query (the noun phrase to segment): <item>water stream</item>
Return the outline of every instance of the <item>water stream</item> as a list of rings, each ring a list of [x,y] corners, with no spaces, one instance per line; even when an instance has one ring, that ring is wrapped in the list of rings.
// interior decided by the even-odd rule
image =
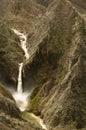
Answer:
[[[13,93],[13,96],[17,103],[17,104],[21,111],[27,110],[26,109],[28,105],[29,99],[29,98],[31,91],[31,90],[26,91],[28,92],[23,92],[22,79],[22,77],[23,65],[25,61],[21,63],[19,63],[19,69],[18,80],[17,91]],[[26,45],[27,41],[27,35],[23,33],[21,33],[17,30],[16,29],[12,29],[17,36],[19,37],[21,44],[21,46],[25,54],[25,60],[29,60],[29,53]],[[48,130],[42,119],[40,117],[36,116],[32,113],[31,112],[31,116],[35,118],[44,130]]]
[[[32,118],[33,117],[37,120],[44,130],[48,130],[42,119],[40,117],[36,116],[32,113],[31,114]]]
[[[23,92],[22,79],[22,75],[23,67],[25,60],[28,60],[29,59],[29,55],[28,50],[26,45],[27,41],[27,34],[21,33],[17,30],[16,29],[12,29],[14,32],[19,38],[21,43],[21,47],[23,50],[25,54],[25,58],[24,62],[20,63],[19,64],[19,69],[18,80],[17,91],[13,93],[13,96],[17,103],[17,104],[21,111],[23,111],[27,108],[28,104],[29,100],[28,102],[31,91],[28,90],[27,92]]]
[[[23,67],[23,63],[20,63],[19,66],[19,72],[18,79],[17,92],[21,94],[23,93],[22,84],[22,73]]]

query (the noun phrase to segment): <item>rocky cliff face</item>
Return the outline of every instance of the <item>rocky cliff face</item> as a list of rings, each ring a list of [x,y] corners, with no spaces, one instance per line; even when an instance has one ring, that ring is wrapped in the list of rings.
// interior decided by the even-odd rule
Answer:
[[[44,5],[46,7],[54,0],[36,0],[39,4]]]
[[[16,84],[17,80],[18,70],[18,62],[21,62],[23,58],[22,59],[23,55],[23,52],[20,46],[19,40],[16,36],[11,30],[11,29],[8,28],[6,24],[4,24],[1,20],[0,25],[0,80],[4,81],[2,82],[7,82],[12,84]]]
[[[21,1],[19,2],[18,0],[14,1],[8,0],[7,1],[1,0],[0,3],[0,70],[1,74],[0,75],[0,79],[9,84],[15,85],[15,87],[17,83],[18,71],[18,63],[22,61],[23,59],[24,52],[23,51],[21,48],[19,39],[18,38],[13,32],[11,29],[11,28],[15,28],[20,30],[22,31],[29,30],[31,32],[33,29],[36,23],[38,23],[38,21],[39,17],[43,15],[45,11],[45,8],[33,1],[28,0],[26,1]]]
[[[4,1],[6,0],[1,0],[0,3],[0,20],[4,22],[2,23],[4,23],[10,28],[12,27],[13,29],[13,27],[18,29],[22,31],[22,30],[25,31],[31,31],[34,26],[42,16],[45,12],[46,10],[44,6],[38,4],[36,1],[32,0],[25,0],[27,1],[21,0],[22,1],[16,0],[10,0]]]
[[[49,24],[49,30],[46,37],[44,39],[39,46],[39,50],[33,60],[33,61],[30,66],[31,71],[32,75],[36,75],[34,77],[38,86],[34,91],[31,97],[32,99],[30,107],[30,110],[37,114],[41,114],[41,115],[45,121],[49,128],[49,130],[66,129],[77,129],[84,128],[86,125],[86,100],[85,102],[86,96],[85,86],[86,82],[85,77],[86,77],[85,66],[85,54],[86,46],[85,41],[86,43],[85,35],[86,31],[85,24],[86,20],[81,11],[74,7],[73,4],[68,1],[63,0],[65,1],[58,1],[56,2],[57,6],[54,11],[54,17]],[[53,8],[51,4],[49,8]]]
[[[0,81],[4,81],[2,82],[14,85],[13,84],[17,82],[18,68],[18,63],[22,61],[23,53],[20,46],[19,39],[15,35],[9,28],[14,27],[17,29],[27,31],[28,35],[28,45],[27,45],[30,56],[30,60],[25,63],[24,68],[24,75],[23,77],[24,83],[27,83],[27,89],[29,85],[30,86],[28,82],[32,82],[33,86],[36,86],[31,96],[31,102],[28,108],[31,112],[41,116],[45,122],[49,130],[68,130],[73,129],[71,130],[81,129],[85,130],[86,126],[86,92],[85,88],[86,80],[85,81],[86,74],[86,70],[85,68],[86,64],[85,59],[86,61],[86,40],[85,36],[86,32],[86,18],[85,11],[86,13],[85,6],[86,2],[83,0],[82,1],[72,0],[68,1],[66,0],[60,1],[62,0],[55,0],[51,2],[50,0],[45,3],[38,4],[34,1],[28,1],[30,0],[20,2],[16,0],[15,2],[8,0],[9,5],[9,9],[4,10],[5,8],[0,13],[1,20],[0,25]],[[29,120],[23,118],[19,110],[16,105],[11,96],[5,96],[9,95],[7,91],[3,94],[2,87],[0,90],[0,108],[1,112],[0,117],[1,122],[0,123],[0,129],[6,129],[12,130],[17,129],[21,130],[23,129],[38,130],[42,129],[36,122],[29,117]],[[0,7],[4,6],[7,7],[5,1],[0,1]],[[46,8],[41,4],[48,5]],[[9,16],[9,20],[8,20],[6,16]],[[29,115],[26,112],[25,115]],[[10,122],[8,126],[7,122]],[[3,125],[6,124],[6,127]],[[8,10],[6,14],[6,10]]]

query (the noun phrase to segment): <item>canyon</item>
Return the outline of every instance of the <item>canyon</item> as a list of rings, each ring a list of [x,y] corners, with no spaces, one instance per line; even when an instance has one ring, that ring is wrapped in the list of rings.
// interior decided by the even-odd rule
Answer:
[[[13,1],[9,0],[1,0],[0,3],[0,129],[3,130],[52,130],[86,130],[86,67],[86,8],[86,4],[85,0],[48,0],[44,1],[38,0],[23,0],[19,1],[17,0]]]

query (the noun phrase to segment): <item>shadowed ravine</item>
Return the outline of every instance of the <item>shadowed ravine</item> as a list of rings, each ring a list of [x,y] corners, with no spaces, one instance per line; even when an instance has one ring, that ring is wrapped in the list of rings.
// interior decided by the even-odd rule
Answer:
[[[23,92],[22,79],[23,74],[22,76],[22,74],[24,62],[27,60],[29,60],[29,53],[26,45],[27,41],[27,34],[20,33],[20,32],[14,29],[12,29],[17,36],[19,37],[21,44],[21,46],[25,54],[25,60],[21,63],[19,63],[19,69],[18,80],[17,91],[12,93],[13,96],[18,106],[21,111],[25,111],[28,106],[29,100],[30,95],[33,89],[32,87],[32,90],[29,90],[25,92]],[[41,118],[36,116],[32,113],[31,112],[31,116],[37,120],[37,121],[41,126],[44,130],[48,130],[46,126]]]

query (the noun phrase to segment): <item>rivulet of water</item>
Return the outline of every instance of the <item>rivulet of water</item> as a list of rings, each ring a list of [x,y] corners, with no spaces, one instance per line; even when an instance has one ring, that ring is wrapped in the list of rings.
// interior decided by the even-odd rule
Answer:
[[[13,96],[16,101],[17,104],[21,111],[27,110],[25,109],[29,106],[28,105],[30,94],[32,91],[33,90],[28,90],[27,92],[23,92],[22,80],[22,76],[23,66],[24,62],[20,63],[19,64],[19,69],[18,80],[17,91],[15,92],[13,92]],[[27,35],[24,34],[19,32],[18,30],[14,29],[12,29],[17,36],[19,37],[21,44],[21,46],[25,54],[25,58],[27,58],[24,60],[29,60],[29,55],[28,50],[26,45],[27,41]],[[36,119],[41,126],[44,130],[48,130],[46,126],[41,118],[36,116],[32,113],[31,112],[31,116]]]
[[[22,73],[23,67],[23,63],[20,63],[19,66],[19,72],[18,79],[17,92],[20,94],[24,93],[23,92],[22,83]]]
[[[24,62],[23,64],[24,60],[22,63],[19,63],[19,71],[18,78],[17,91],[13,93],[13,96],[17,103],[17,104],[21,111],[23,111],[27,108],[28,104],[28,102],[31,91],[25,92],[23,92],[22,80],[22,76],[23,66]],[[25,54],[25,60],[28,60],[29,59],[29,55],[28,50],[26,45],[27,41],[27,35],[18,31],[19,30],[13,29],[12,29],[17,36],[19,37],[20,41],[21,47],[23,50]]]

